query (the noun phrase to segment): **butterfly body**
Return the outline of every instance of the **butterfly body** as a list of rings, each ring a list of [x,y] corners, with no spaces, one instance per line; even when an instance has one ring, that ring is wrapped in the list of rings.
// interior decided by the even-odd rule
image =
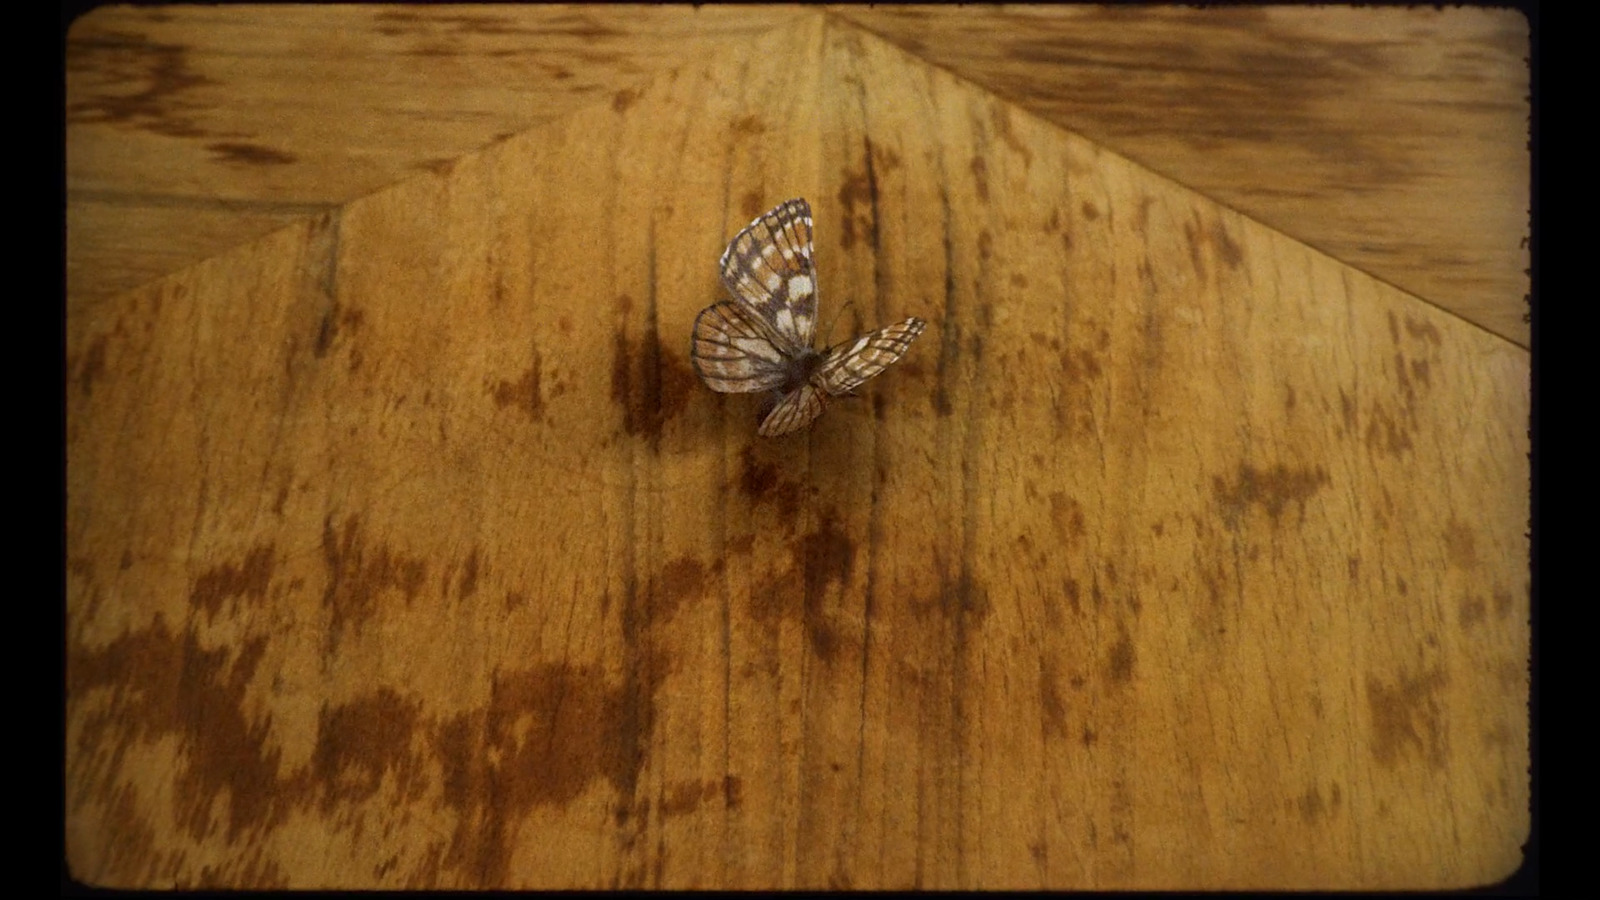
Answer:
[[[914,317],[818,352],[813,346],[816,305],[816,280],[812,257],[811,209],[803,198],[784,202],[756,219],[731,241],[720,262],[722,281],[734,298],[711,305],[701,312],[694,323],[691,356],[697,373],[706,385],[717,392],[774,392],[779,399],[758,428],[762,436],[777,436],[803,428],[823,412],[828,398],[852,394],[855,388],[898,360],[925,327],[925,321]]]

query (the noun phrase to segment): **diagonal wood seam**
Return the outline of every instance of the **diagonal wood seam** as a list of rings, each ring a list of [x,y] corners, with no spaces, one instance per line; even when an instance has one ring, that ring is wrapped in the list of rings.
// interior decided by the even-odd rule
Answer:
[[[1248,212],[1132,158],[1098,140],[1090,138],[1035,113],[957,71],[915,55],[888,38],[828,7],[755,34],[763,36],[787,29],[797,30],[812,26],[818,18],[835,27],[874,41],[908,63],[944,72],[959,83],[1005,106],[1012,112],[1096,146],[1157,179],[1179,187],[1221,209],[1225,209],[1326,256],[1429,307],[1526,351],[1520,344],[1448,308],[1416,294],[1382,276],[1361,267],[1263,221]],[[204,198],[154,197],[139,202],[151,205],[178,207],[196,205],[227,210],[266,210],[304,214],[304,218],[269,230],[207,259],[264,241],[284,230],[305,226],[304,222],[318,215],[338,214],[344,207],[406,183],[421,175],[398,179],[336,203],[313,203],[297,204]],[[463,160],[473,158],[501,142],[557,125],[588,106],[579,106],[562,116],[505,133],[436,167],[438,172],[447,173]],[[685,68],[704,63],[682,60],[622,85],[618,92],[637,92]],[[107,196],[131,202],[133,198],[121,192],[79,191],[69,191],[68,201],[83,200],[107,201]],[[187,271],[206,260],[198,260],[119,293],[126,294]],[[74,305],[69,297],[69,309]]]
[[[1418,302],[1430,307],[1512,346],[1528,351],[1527,347],[1447,307],[1421,296],[1383,276],[1337,256],[1311,242],[1264,221],[1251,213],[1198,188],[1181,181],[1175,176],[1157,170],[1096,138],[1092,138],[1031,111],[1010,98],[1004,96],[959,71],[916,55],[889,38],[841,14],[831,6],[824,10],[830,21],[855,30],[885,45],[896,53],[917,63],[943,72],[962,84],[992,98],[1015,114],[1025,116],[1048,127],[1074,136],[1098,147],[1150,175],[1202,198],[1219,209],[1224,209],[1333,259],[1350,268]]]

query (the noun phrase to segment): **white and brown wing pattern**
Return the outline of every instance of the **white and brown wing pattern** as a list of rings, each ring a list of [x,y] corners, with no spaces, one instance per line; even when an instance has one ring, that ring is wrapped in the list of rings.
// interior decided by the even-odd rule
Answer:
[[[786,394],[762,421],[758,429],[758,435],[765,437],[776,437],[805,428],[823,412],[826,404],[826,395],[822,389],[807,382],[795,390]]]
[[[790,379],[791,361],[774,341],[770,329],[739,301],[724,301],[703,309],[694,324],[691,360],[702,381],[714,391],[727,393],[782,389]]]
[[[805,428],[823,412],[829,397],[845,395],[901,358],[926,324],[916,317],[867,334],[820,353],[812,347],[817,299],[812,254],[812,222],[809,204],[803,199],[788,200],[755,220],[732,239],[720,262],[722,281],[734,298],[702,309],[693,326],[691,357],[696,372],[710,389],[723,393],[773,391],[778,401],[759,425],[758,434],[774,437]]]
[[[900,359],[927,325],[921,318],[912,317],[901,322],[863,335],[848,343],[837,345],[828,350],[813,379],[831,395],[836,396],[847,394]]]
[[[726,288],[775,329],[791,351],[811,350],[815,326],[817,289],[812,256],[812,216],[809,204],[803,199],[793,199],[783,203],[756,219],[731,240],[720,261],[721,277]]]

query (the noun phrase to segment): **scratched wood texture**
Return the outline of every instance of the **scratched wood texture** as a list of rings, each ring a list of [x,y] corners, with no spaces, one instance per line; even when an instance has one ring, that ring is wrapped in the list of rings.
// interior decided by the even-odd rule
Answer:
[[[1070,7],[1056,6],[839,6],[834,19],[869,29],[1027,109],[1526,347],[1529,183],[1527,21],[1513,10],[1474,9]],[[76,22],[67,42],[68,286],[72,303],[95,302],[631,86],[686,60],[702,58],[815,10],[773,7],[352,6],[103,8]]]
[[[1527,352],[835,20],[812,16],[68,317],[67,854],[74,876],[110,886],[337,887],[1431,888],[1486,883],[1512,871],[1528,831]],[[793,440],[757,439],[754,400],[705,391],[686,361],[691,319],[720,293],[713,265],[727,238],[760,210],[793,195],[814,203],[823,319],[844,310],[837,333],[911,314],[931,323],[906,360]]]

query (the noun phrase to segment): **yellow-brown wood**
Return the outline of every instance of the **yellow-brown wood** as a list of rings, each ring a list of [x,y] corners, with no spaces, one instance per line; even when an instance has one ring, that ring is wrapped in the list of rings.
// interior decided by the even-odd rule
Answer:
[[[103,7],[74,23],[67,40],[68,294],[74,304],[93,303],[256,238],[294,219],[305,218],[647,81],[653,74],[740,42],[795,18],[797,10],[774,7],[555,6],[539,5],[344,6],[346,5]]]
[[[835,20],[813,15],[136,290],[69,312],[67,846],[72,873],[95,884],[334,887],[1442,887],[1491,882],[1515,867],[1527,828],[1527,352]],[[853,304],[836,331],[918,314],[931,325],[903,362],[793,440],[756,438],[756,400],[705,391],[686,360],[692,317],[720,294],[714,261],[749,217],[792,195],[814,204],[823,321]]]
[[[1529,200],[1527,22],[1512,10],[1324,8],[1222,9],[1043,7],[839,7],[833,11],[1014,102],[1526,347],[1527,215]],[[800,10],[769,7],[448,6],[102,8],[75,23],[67,44],[68,284],[72,303],[94,302],[365,193],[628,87],[686,60],[704,58],[795,18]]]
[[[1014,102],[1357,267],[1526,347],[1530,201],[1528,21],[1512,9],[1375,8],[1302,6],[1211,8],[1108,6],[884,6],[836,6],[836,13]]]

